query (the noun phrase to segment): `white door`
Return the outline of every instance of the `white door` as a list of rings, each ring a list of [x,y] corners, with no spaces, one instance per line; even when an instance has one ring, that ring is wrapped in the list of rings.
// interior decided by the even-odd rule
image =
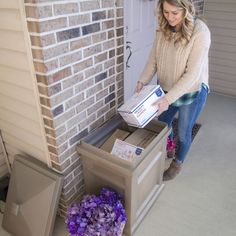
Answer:
[[[155,9],[157,0],[129,0],[124,2],[125,34],[125,58],[124,89],[124,99],[125,101],[133,94],[136,84],[145,65],[153,43],[155,35],[156,25]],[[156,83],[154,78],[152,83]]]

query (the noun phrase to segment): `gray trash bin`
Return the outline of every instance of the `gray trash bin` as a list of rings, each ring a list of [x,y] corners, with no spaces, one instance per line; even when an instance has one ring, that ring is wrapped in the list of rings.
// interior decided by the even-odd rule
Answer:
[[[124,122],[119,114],[109,121],[81,141],[77,148],[78,152],[82,158],[83,169],[85,184],[85,190],[87,194],[97,194],[102,187],[110,187],[123,194],[125,198],[125,207],[128,219],[124,231],[126,236],[132,235],[146,214],[158,197],[164,186],[162,179],[165,164],[166,150],[166,141],[169,134],[169,129],[165,123],[153,119],[145,128],[145,129],[156,132],[156,136],[143,151],[140,157],[130,161],[126,161],[99,148],[111,135],[116,129],[121,129],[133,133],[137,128],[129,126]]]

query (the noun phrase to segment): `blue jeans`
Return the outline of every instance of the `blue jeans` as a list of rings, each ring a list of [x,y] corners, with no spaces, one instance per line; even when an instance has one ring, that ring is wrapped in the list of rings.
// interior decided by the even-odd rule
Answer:
[[[168,124],[168,127],[172,128],[172,123],[177,112],[178,112],[178,129],[177,133],[178,137],[178,147],[176,151],[176,160],[181,163],[184,161],[191,145],[192,139],[192,129],[203,108],[205,104],[208,92],[204,87],[202,87],[196,98],[191,104],[178,107],[177,107],[170,105],[167,111],[163,112],[159,117],[158,119]],[[170,135],[170,138],[173,138],[173,131]]]

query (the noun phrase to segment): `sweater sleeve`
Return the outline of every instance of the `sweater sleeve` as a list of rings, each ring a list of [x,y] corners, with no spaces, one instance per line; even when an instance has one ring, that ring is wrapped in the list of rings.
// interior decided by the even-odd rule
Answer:
[[[155,38],[148,60],[140,77],[139,81],[146,85],[147,84],[151,81],[153,77],[156,73],[157,72],[156,59],[156,48],[157,38]]]
[[[211,40],[210,39],[210,34],[209,30],[206,28],[199,31],[201,32],[196,32],[196,35],[192,50],[191,50],[187,63],[185,71],[182,76],[178,81],[173,87],[174,88],[170,89],[166,95],[166,98],[170,104],[174,102],[183,95],[187,93],[188,93],[189,90],[195,83],[199,82],[202,69],[204,65],[204,63],[208,63],[207,59]]]

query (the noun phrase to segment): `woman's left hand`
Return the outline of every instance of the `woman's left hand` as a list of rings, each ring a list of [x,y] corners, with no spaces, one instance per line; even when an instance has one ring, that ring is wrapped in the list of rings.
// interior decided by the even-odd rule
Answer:
[[[169,102],[168,101],[165,97],[165,96],[161,98],[156,102],[152,105],[156,107],[158,111],[156,116],[157,116],[161,115],[164,111],[168,110],[169,106]]]

